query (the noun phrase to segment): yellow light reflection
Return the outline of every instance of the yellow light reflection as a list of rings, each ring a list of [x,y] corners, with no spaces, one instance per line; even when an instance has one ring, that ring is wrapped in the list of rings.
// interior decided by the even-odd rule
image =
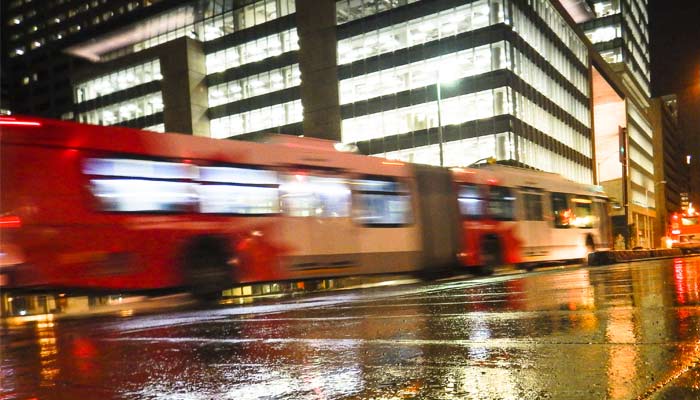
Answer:
[[[633,398],[633,384],[637,375],[637,368],[639,361],[639,353],[636,345],[637,339],[635,333],[634,317],[631,309],[618,308],[611,311],[606,329],[606,336],[608,341],[611,345],[608,352],[609,354],[607,366],[608,386],[608,397],[611,399],[626,399]]]
[[[40,386],[45,387],[54,386],[58,375],[60,371],[57,365],[57,353],[58,355],[57,341],[55,333],[55,325],[52,314],[40,316],[44,318],[37,319],[36,330],[37,341],[39,345],[39,353],[41,369],[40,372],[41,379]]]

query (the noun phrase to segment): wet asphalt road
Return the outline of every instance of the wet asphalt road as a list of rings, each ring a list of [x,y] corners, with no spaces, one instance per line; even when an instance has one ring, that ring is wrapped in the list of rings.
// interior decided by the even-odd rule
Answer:
[[[243,306],[225,306],[162,312],[151,315],[29,322],[2,327],[0,399],[518,399],[700,399],[700,257],[589,268],[566,268],[482,278],[467,277],[397,286],[308,295]]]

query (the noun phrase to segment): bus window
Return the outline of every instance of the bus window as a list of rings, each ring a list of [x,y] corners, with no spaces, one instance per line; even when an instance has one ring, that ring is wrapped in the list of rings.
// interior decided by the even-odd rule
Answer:
[[[197,188],[199,195],[200,211],[206,213],[261,215],[266,215],[279,213],[279,183],[276,173],[272,171],[261,170],[246,168],[222,167],[199,167],[200,183]]]
[[[394,181],[376,180],[358,180],[354,182],[354,189],[356,193],[356,221],[364,225],[377,226],[390,226],[403,225],[412,223],[412,214],[410,196],[406,185]]]
[[[91,175],[89,187],[92,193],[99,201],[99,210],[114,212],[190,212],[197,203],[196,185],[189,180],[196,176],[196,168],[187,164],[145,160],[106,158],[88,158],[83,165],[83,173]]]
[[[348,184],[344,179],[314,176],[302,174],[282,175],[279,187],[283,212],[289,216],[304,217],[349,217],[351,191]]]
[[[538,193],[523,193],[524,208],[525,213],[524,220],[529,221],[540,221],[544,220],[543,215],[542,194]]]
[[[699,221],[699,218],[697,217],[682,216],[681,221],[681,225],[686,226],[691,226],[698,225]]]
[[[551,193],[552,205],[552,210],[554,217],[554,223],[556,228],[568,228],[571,226],[572,210],[569,208],[566,194],[560,193]]]
[[[588,199],[577,198],[573,198],[572,201],[574,207],[573,212],[573,218],[572,225],[579,228],[592,228],[594,219],[592,211],[592,201]]]
[[[458,200],[459,202],[459,207],[461,215],[470,219],[479,219],[483,217],[484,211],[484,204],[485,200],[481,192],[481,190],[476,184],[462,184],[459,188]]]
[[[489,187],[489,200],[487,204],[487,214],[492,218],[498,220],[514,220],[514,202],[515,198],[509,188],[494,186]]]

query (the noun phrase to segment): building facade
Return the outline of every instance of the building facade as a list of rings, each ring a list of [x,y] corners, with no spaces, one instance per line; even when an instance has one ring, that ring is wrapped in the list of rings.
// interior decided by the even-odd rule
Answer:
[[[581,24],[583,30],[603,59],[623,73],[628,75],[638,86],[638,90],[647,98],[651,97],[650,86],[649,19],[647,8],[647,0],[590,0],[593,6],[595,18],[586,21]]]
[[[2,108],[15,113],[58,118],[72,110],[73,100],[71,78],[76,71],[91,64],[85,59],[64,54],[64,50],[73,44],[87,41],[101,32],[119,29],[133,20],[160,13],[176,4],[179,0],[164,2],[160,0],[123,0],[119,1],[97,0],[9,0],[0,2],[2,14],[2,81],[3,95],[1,99]]]
[[[682,210],[683,204],[683,193],[689,193],[689,177],[686,158],[677,156],[684,153],[683,132],[679,124],[677,98],[674,94],[652,99],[652,122],[655,134],[654,142],[655,162],[656,180],[658,188],[656,198],[657,223],[656,230],[662,236],[667,235],[668,221],[668,215]]]
[[[652,124],[653,114],[650,89],[649,19],[646,0],[589,0],[592,11],[591,16],[577,22],[609,69],[615,74],[624,93],[619,100],[601,107],[594,105],[594,109],[616,109],[614,116],[594,116],[595,120],[603,120],[600,136],[597,125],[594,134],[611,140],[598,140],[596,148],[597,164],[610,166],[599,173],[600,182],[609,192],[621,194],[617,200],[623,204],[613,214],[617,232],[625,236],[627,247],[656,247],[664,230],[659,231],[660,223],[657,213],[656,192],[664,189],[656,175],[662,175],[655,167],[663,167],[663,163],[655,163],[654,143],[659,133],[654,131]],[[618,175],[618,167],[610,167],[620,147],[624,148],[624,170]],[[610,137],[611,132],[617,132],[617,142]],[[611,126],[613,118],[616,126]]]

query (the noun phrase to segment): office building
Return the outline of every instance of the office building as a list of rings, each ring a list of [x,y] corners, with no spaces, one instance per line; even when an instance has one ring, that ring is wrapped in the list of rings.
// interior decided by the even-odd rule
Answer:
[[[69,60],[83,60],[88,68],[64,71],[61,77],[71,77],[71,99],[51,99],[51,111],[82,122],[123,125],[156,130],[175,131],[219,138],[248,138],[270,131],[324,137],[358,145],[363,152],[417,162],[440,165],[441,153],[445,166],[467,165],[489,156],[503,162],[557,172],[577,181],[594,183],[588,48],[557,8],[547,0],[466,0],[295,2],[291,0],[231,1],[197,0],[150,4],[156,2],[91,2],[55,1],[76,5],[92,18],[135,6],[129,18],[119,17],[120,24],[91,25],[88,17],[76,32],[88,30],[92,33],[67,42],[60,48]],[[31,14],[34,2],[19,1],[13,10]],[[36,107],[29,112],[41,115],[45,110]],[[35,50],[25,47],[22,59]]]
[[[654,139],[655,165],[655,185],[657,186],[656,203],[657,222],[656,229],[660,236],[666,235],[669,215],[682,209],[682,198],[681,193],[688,192],[689,178],[685,158],[677,156],[684,153],[682,129],[679,125],[677,99],[675,94],[652,99],[652,108],[651,112],[653,128],[655,135]]]

